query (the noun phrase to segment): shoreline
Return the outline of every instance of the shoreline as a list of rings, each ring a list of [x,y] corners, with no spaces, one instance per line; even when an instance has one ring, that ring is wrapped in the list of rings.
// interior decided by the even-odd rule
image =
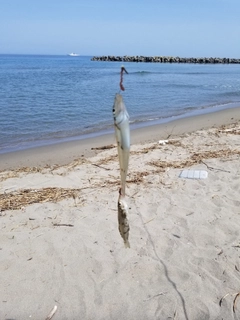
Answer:
[[[78,158],[95,156],[99,151],[92,148],[100,148],[108,145],[115,144],[115,136],[113,132],[112,133],[104,134],[99,136],[53,144],[0,154],[0,171],[9,170],[25,167],[41,167],[49,165],[64,165]],[[170,136],[172,137],[193,132],[198,130],[230,124],[240,120],[240,107],[220,110],[214,112],[186,117],[159,124],[154,124],[139,128],[131,129],[131,145],[157,141],[159,140],[166,139]]]
[[[30,149],[35,149],[52,145],[67,143],[83,140],[94,139],[98,137],[103,136],[110,135],[114,133],[113,121],[109,122],[104,127],[93,130],[93,128],[86,132],[83,132],[76,135],[56,138],[39,140],[35,140],[31,142],[19,142],[14,145],[6,146],[2,146],[0,149],[0,156],[4,154],[8,154],[16,152],[19,152]],[[199,108],[186,112],[170,115],[166,117],[150,116],[145,119],[137,119],[136,117],[133,121],[130,115],[130,122],[131,130],[140,129],[144,127],[150,127],[154,125],[161,125],[185,118],[191,118],[196,116],[210,113],[214,113],[222,110],[235,108],[239,108],[239,102],[230,102],[232,103],[220,104]]]

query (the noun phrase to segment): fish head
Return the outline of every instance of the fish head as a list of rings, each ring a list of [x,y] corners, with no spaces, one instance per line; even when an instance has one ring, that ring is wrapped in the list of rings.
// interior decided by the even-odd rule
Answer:
[[[115,97],[113,108],[113,114],[114,118],[117,118],[119,114],[120,114],[126,110],[125,105],[123,101],[122,95],[120,94],[116,94]]]

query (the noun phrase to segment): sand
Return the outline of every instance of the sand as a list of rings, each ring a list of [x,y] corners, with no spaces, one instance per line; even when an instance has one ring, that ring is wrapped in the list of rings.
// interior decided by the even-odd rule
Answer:
[[[49,149],[40,159],[41,149],[33,149],[9,155],[0,155],[0,229],[0,319],[46,319],[53,307],[57,307],[52,319],[190,319],[240,319],[240,280],[240,234],[240,111],[236,108],[212,114],[180,120],[172,123],[135,130],[132,134],[132,141],[126,199],[129,205],[130,239],[131,249],[125,249],[117,224],[117,203],[119,184],[119,168],[116,146],[113,135],[85,141],[81,150],[79,141],[52,147],[56,152],[52,157]],[[207,179],[187,179],[178,177],[183,169],[204,170],[208,173]],[[92,147],[107,147],[102,150],[91,150]],[[165,144],[158,144],[161,139],[169,139]]]

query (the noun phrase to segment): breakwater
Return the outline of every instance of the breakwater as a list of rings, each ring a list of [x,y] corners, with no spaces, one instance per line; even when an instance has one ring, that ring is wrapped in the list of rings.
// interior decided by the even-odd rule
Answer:
[[[183,58],[179,57],[159,56],[95,56],[90,60],[94,61],[98,61],[127,62],[139,62],[160,63],[183,63],[204,64],[240,64],[240,59],[228,58],[215,58],[211,57],[209,58],[205,57],[199,58]]]

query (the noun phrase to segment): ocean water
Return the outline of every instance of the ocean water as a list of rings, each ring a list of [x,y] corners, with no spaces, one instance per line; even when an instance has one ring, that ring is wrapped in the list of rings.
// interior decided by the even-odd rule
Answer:
[[[113,131],[112,107],[115,93],[119,92],[121,62],[105,62],[91,61],[91,57],[82,56],[78,57],[62,56],[12,55],[0,55],[0,153],[24,149],[64,141],[79,139]],[[130,116],[131,128],[165,122],[181,117],[214,111],[225,108],[240,106],[240,65],[213,65],[134,63],[123,63],[129,74],[124,74],[123,84],[126,90],[122,93]]]

